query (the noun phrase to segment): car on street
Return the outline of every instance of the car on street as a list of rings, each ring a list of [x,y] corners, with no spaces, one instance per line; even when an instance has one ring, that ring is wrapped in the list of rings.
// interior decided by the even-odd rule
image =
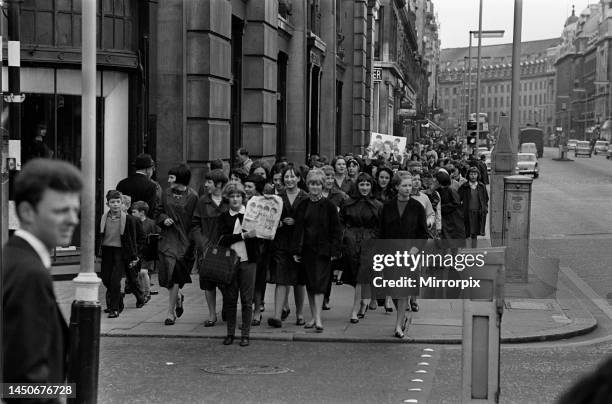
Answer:
[[[574,139],[569,139],[567,142],[567,146],[568,150],[575,150],[578,140]]]
[[[485,161],[487,168],[487,170],[490,174],[491,170],[491,155],[492,151],[487,150],[481,151],[479,149],[479,156],[485,155]]]
[[[532,153],[537,154],[537,147],[535,143],[522,143],[520,147],[520,152],[523,153]]]
[[[601,140],[597,140],[595,143],[594,150],[594,154],[602,153],[606,154],[608,150],[609,142],[607,141]]]
[[[577,157],[581,155],[585,155],[589,157],[590,159],[592,156],[592,151],[590,143],[587,141],[578,141],[576,144],[574,151],[574,156]]]
[[[538,161],[535,153],[518,153],[517,170],[519,175],[532,175],[534,179],[539,177],[539,170]]]

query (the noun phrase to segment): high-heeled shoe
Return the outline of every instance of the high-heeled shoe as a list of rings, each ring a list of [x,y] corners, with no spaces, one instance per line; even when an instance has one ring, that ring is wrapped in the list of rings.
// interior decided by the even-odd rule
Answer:
[[[204,327],[212,327],[216,325],[217,319],[213,320],[206,320],[204,323]]]
[[[261,323],[262,319],[262,315],[260,314],[258,319],[256,318],[253,319],[251,325],[252,326],[259,326]]]
[[[394,336],[394,337],[402,339],[404,338],[404,333],[400,331],[395,331]]]
[[[235,337],[233,335],[229,335],[225,337],[223,341],[223,345],[229,345],[233,344],[234,340]]]
[[[357,317],[358,319],[362,319],[365,318],[365,314],[367,313],[368,309],[368,305],[365,305],[365,309],[366,310],[362,311],[364,306],[363,304],[360,308],[359,313],[358,311]]]
[[[290,314],[290,309],[282,309],[281,316],[280,320],[281,319],[283,321],[287,319]]]
[[[295,325],[298,326],[302,326],[306,324],[305,319],[303,318],[297,318],[296,321]]]
[[[410,308],[412,312],[418,312],[419,310],[419,306],[417,302],[415,301],[411,301],[410,304]]]
[[[322,333],[324,331],[324,327],[321,325],[315,325],[315,329],[317,333]]]
[[[359,323],[359,319],[357,318],[350,318],[350,323],[355,324]]]
[[[388,313],[392,313],[394,311],[393,307],[385,307],[385,312]]]
[[[169,318],[171,317],[167,318],[166,317],[164,324],[168,326],[173,325],[175,324],[176,318],[177,317]]]
[[[250,337],[246,337],[242,336],[240,341],[239,346],[244,347],[249,346],[250,343],[249,338]]]

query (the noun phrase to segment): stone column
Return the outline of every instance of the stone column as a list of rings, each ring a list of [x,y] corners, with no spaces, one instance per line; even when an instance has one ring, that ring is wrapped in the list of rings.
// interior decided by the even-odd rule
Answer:
[[[219,158],[229,158],[230,125],[231,19],[231,4],[224,0],[211,0],[204,2],[193,0],[170,0],[159,3],[159,10],[157,58],[158,62],[157,88],[158,92],[157,153],[162,177],[175,162],[185,161],[191,165],[193,183],[199,183],[205,162]]]
[[[157,110],[157,129],[156,149],[158,168],[158,177],[165,175],[173,163],[183,159],[183,99],[184,89],[182,84],[183,60],[182,44],[183,38],[183,0],[168,0],[158,3],[157,46],[157,58],[155,62],[157,66],[157,74],[155,79]]]
[[[290,21],[294,28],[294,34],[290,41],[290,45],[287,64],[287,123],[286,156],[289,161],[300,163],[305,161],[307,122],[307,94],[308,90],[307,69],[308,63],[306,29],[306,0],[292,0],[292,13]]]
[[[278,7],[278,1],[248,1],[247,6],[247,20],[244,41],[244,90],[242,103],[243,145],[252,156],[260,157],[265,156],[272,156],[276,155],[277,89],[277,69],[278,47],[277,39]]]
[[[323,0],[320,2],[321,10],[321,39],[326,45],[326,49],[324,58],[322,62],[320,79],[320,129],[319,133],[320,145],[320,153],[329,157],[336,155],[339,151],[335,150],[336,116],[337,101],[336,96],[336,47],[337,43],[336,32],[336,1],[342,0]]]
[[[366,105],[368,97],[367,92],[367,73],[368,43],[367,39],[368,33],[368,14],[367,0],[355,0],[353,6],[354,13],[353,18],[353,80],[352,84],[353,90],[353,134],[351,151],[359,153],[362,145],[364,144],[366,135],[366,116],[368,116],[367,105]]]

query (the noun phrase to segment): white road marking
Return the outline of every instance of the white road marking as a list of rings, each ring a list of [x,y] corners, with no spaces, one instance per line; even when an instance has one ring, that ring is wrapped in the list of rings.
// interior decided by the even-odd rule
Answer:
[[[585,282],[571,268],[561,266],[560,269],[562,273],[569,278],[572,283],[586,296],[603,312],[612,320],[612,306],[609,305],[606,299],[601,297]]]
[[[416,370],[415,373],[422,373],[424,374],[428,372],[426,370],[418,369],[420,370]]]
[[[423,383],[422,382],[424,381],[421,379],[412,379],[411,382]]]
[[[427,362],[420,362],[416,365],[419,366],[429,366],[429,363]]]

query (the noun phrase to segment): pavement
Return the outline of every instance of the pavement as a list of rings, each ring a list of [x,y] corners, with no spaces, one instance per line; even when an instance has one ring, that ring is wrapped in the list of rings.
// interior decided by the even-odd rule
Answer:
[[[272,316],[274,285],[268,285],[265,296],[265,307],[262,324],[251,328],[251,340],[358,342],[399,342],[453,344],[461,344],[463,301],[446,299],[419,299],[420,310],[416,312],[407,312],[409,323],[403,340],[393,337],[396,313],[386,313],[382,307],[374,311],[367,311],[366,315],[357,325],[349,322],[354,291],[350,285],[333,286],[330,305],[332,310],[323,312],[324,333],[319,333],[295,325],[295,308],[280,329],[267,326],[267,319]],[[557,340],[585,334],[596,328],[597,322],[584,305],[581,298],[575,295],[569,287],[559,279],[555,294],[546,299],[530,298],[530,292],[538,285],[508,285],[507,292],[505,301],[501,334],[502,342],[511,343]],[[203,323],[209,318],[203,292],[199,288],[198,275],[192,275],[193,283],[185,285],[183,292],[185,296],[185,312],[173,326],[164,326],[168,304],[167,290],[155,286],[159,291],[144,308],[136,309],[134,295],[128,295],[125,299],[126,308],[118,318],[110,319],[102,312],[101,327],[101,336],[135,336],[205,338],[223,338],[227,333],[219,312],[217,326],[204,328]],[[57,298],[63,313],[68,319],[74,294],[74,286],[70,280],[54,281]],[[304,312],[307,322],[309,319],[309,308],[306,301]],[[101,284],[100,295],[102,302],[105,291]],[[221,307],[221,296],[218,292],[218,311]],[[292,294],[289,301],[292,307]],[[535,278],[531,273],[530,279]]]

